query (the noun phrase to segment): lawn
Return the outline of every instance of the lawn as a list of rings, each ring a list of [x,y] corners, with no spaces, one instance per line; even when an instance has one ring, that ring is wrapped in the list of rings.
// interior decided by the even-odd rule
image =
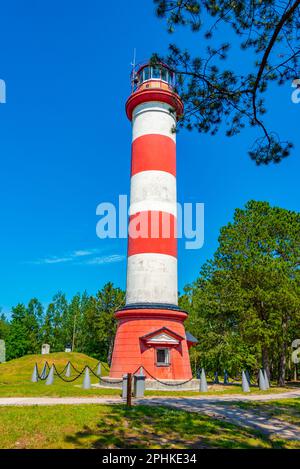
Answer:
[[[243,393],[241,384],[236,384],[222,385],[212,385],[208,384],[208,392],[188,391],[173,391],[169,390],[165,391],[146,391],[144,396],[171,396],[175,397],[184,396],[188,397],[205,396],[215,396],[232,394],[255,395],[262,395],[267,393],[264,391],[260,391],[258,387],[252,387],[250,393]],[[267,392],[269,394],[273,394],[291,391],[293,390],[289,387],[271,387]]]
[[[129,409],[122,405],[107,406],[101,405],[68,406],[37,406],[0,408],[0,448],[87,448],[149,448],[250,448],[300,448],[300,442],[272,440],[258,432],[243,428],[196,413],[190,413],[180,410],[174,410],[162,407],[137,406]]]

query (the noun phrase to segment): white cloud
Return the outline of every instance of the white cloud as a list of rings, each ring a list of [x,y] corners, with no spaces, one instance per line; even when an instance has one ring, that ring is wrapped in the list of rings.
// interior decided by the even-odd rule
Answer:
[[[75,250],[71,256],[72,257],[80,257],[92,255],[95,251],[96,250],[77,250],[76,252]]]
[[[113,254],[113,255],[104,256],[98,257],[96,257],[87,261],[86,264],[95,265],[100,265],[107,264],[124,261],[125,257],[124,255]]]
[[[55,256],[47,258],[38,260],[39,261],[34,261],[34,263],[39,264],[54,264],[67,262],[72,260],[72,258],[70,257],[58,257]]]
[[[61,257],[57,256],[52,256],[45,258],[32,262],[34,264],[58,264],[62,263],[71,262],[78,265],[100,265],[114,263],[123,261],[126,256],[117,254],[98,256],[94,257],[92,256],[100,251],[96,249],[89,249],[91,250],[83,249],[80,250],[76,250],[71,253]],[[87,259],[84,258],[87,257]]]

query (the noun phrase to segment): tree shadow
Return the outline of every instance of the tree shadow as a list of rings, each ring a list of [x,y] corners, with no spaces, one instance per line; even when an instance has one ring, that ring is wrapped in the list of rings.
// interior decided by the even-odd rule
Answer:
[[[118,449],[124,448],[128,449],[173,448],[187,449],[204,448],[240,448],[249,449],[274,447],[272,441],[266,436],[257,431],[249,429],[193,412],[186,412],[181,410],[158,406],[145,406],[141,405],[130,408],[114,405],[107,408],[106,413],[100,412],[96,425],[86,425],[79,431],[72,435],[67,435],[64,440],[77,448]],[[285,442],[277,442],[277,448],[285,446]]]

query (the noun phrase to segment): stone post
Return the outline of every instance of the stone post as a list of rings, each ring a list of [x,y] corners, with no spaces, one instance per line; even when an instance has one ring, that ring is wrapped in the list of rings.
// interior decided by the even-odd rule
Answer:
[[[32,382],[38,382],[38,368],[36,363],[35,363],[31,379]]]
[[[66,368],[65,377],[70,378],[71,376],[71,365],[70,361],[69,361]]]
[[[89,369],[87,366],[85,369],[84,378],[82,386],[83,389],[89,389],[91,388],[91,384],[90,377]]]
[[[143,397],[144,397],[145,389],[145,378],[146,378],[142,371],[142,367],[141,369],[141,373],[137,375],[134,375],[134,397],[138,398]]]
[[[203,367],[201,371],[200,384],[200,392],[207,392],[208,390],[207,382],[204,368]]]
[[[49,372],[46,382],[46,385],[52,385],[54,381],[54,365],[52,365]]]
[[[127,374],[125,374],[124,376],[123,374],[122,389],[122,398],[125,399],[127,398]]]
[[[260,368],[259,373],[259,389],[263,391],[265,391],[267,389],[266,384],[264,377],[263,371]]]
[[[242,372],[242,388],[243,392],[250,392],[250,388],[248,380],[245,372],[243,370]]]
[[[6,354],[5,341],[1,339],[0,342],[0,363],[4,363],[6,360]]]

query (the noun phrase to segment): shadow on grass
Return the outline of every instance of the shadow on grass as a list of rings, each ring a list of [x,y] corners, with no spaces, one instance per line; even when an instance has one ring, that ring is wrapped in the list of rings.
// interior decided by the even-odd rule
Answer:
[[[112,406],[107,414],[99,413],[99,419],[95,427],[84,426],[82,430],[72,435],[66,435],[65,441],[72,444],[77,448],[105,448],[109,449],[118,448],[200,448],[242,448],[246,449],[263,448],[285,448],[285,441],[277,441],[275,446],[268,437],[256,431],[247,429],[203,415],[162,407],[137,406],[130,409],[123,406]]]
[[[244,410],[254,411],[258,415],[264,415],[269,418],[276,418],[285,421],[294,425],[300,428],[300,398],[296,398],[292,399],[287,399],[269,402],[260,401],[242,402],[236,402],[232,403],[228,402],[222,404],[229,405],[233,407],[237,407]]]

